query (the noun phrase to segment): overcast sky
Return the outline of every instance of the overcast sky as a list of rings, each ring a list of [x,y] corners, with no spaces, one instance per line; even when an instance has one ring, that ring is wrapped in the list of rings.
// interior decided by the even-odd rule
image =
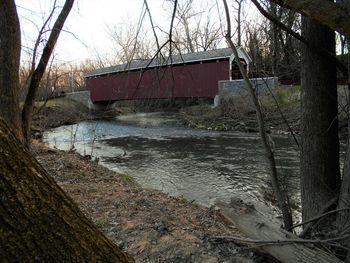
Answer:
[[[60,37],[56,50],[57,56],[60,60],[68,61],[81,60],[89,58],[93,59],[97,50],[102,53],[107,52],[111,45],[111,39],[107,31],[107,25],[125,26],[125,22],[133,23],[138,21],[143,5],[143,0],[76,0],[73,8],[65,24],[65,29],[72,33],[63,32]],[[43,17],[48,15],[49,11],[52,6],[52,0],[16,0],[22,31],[22,42],[23,46],[33,46],[32,42],[36,37],[38,33],[37,26],[42,25],[44,20]],[[149,0],[149,5],[151,10],[155,17],[160,21],[165,19],[164,10],[165,5],[164,0]]]
[[[143,0],[76,0],[73,8],[66,22],[65,27],[66,32],[61,33],[55,52],[55,60],[65,62],[74,61],[81,61],[85,59],[96,59],[96,53],[103,55],[107,54],[111,55],[112,45],[112,41],[107,29],[108,25],[120,28],[126,27],[131,23],[137,24],[143,7]],[[41,26],[52,8],[53,0],[16,0],[17,8],[20,19],[22,34],[22,47],[33,47],[33,42],[37,37],[39,29],[36,27]],[[147,0],[154,19],[158,26],[164,30],[168,30],[170,25],[170,20],[171,8],[166,0]],[[205,2],[215,6],[216,0],[195,0],[195,4],[200,5],[204,8]],[[213,8],[214,15],[218,14],[217,7]],[[62,0],[58,0],[61,5],[65,2]],[[27,57],[22,54],[22,60]],[[147,18],[145,23],[149,23]],[[149,32],[150,37],[153,35]]]

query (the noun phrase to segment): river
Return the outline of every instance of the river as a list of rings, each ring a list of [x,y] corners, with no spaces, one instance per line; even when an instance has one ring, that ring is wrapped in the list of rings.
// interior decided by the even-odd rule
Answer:
[[[221,132],[183,128],[178,125],[176,115],[163,113],[146,113],[121,116],[114,119],[102,120],[84,121],[74,125],[63,126],[47,131],[44,136],[44,140],[49,146],[65,150],[71,148],[73,143],[77,151],[81,154],[88,154],[98,158],[101,164],[110,169],[130,175],[143,187],[156,189],[206,205],[212,205],[217,198],[228,200],[233,196],[252,199],[265,200],[267,195],[266,190],[271,188],[268,172],[268,167],[259,138],[256,134]],[[290,194],[290,198],[296,207],[300,206],[298,170],[299,162],[298,152],[291,138],[284,136],[273,137],[278,172]]]

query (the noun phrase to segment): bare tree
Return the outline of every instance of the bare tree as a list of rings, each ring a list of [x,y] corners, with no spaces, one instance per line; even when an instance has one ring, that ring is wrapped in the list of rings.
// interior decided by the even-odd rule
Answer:
[[[32,117],[36,95],[39,85],[54,48],[64,24],[66,19],[67,18],[75,0],[66,0],[64,5],[52,29],[39,61],[34,71],[30,75],[27,88],[28,92],[24,104],[22,112],[22,120],[23,134],[25,139],[28,144],[31,138],[31,129]],[[39,36],[38,39],[41,38],[42,32],[39,32]]]
[[[237,24],[237,44],[238,46],[242,46],[242,18],[243,6],[244,0],[234,0],[233,8],[236,10],[237,16],[235,19]]]
[[[20,61],[20,25],[14,0],[5,0],[0,2],[0,63],[1,115],[8,121],[13,121],[10,128],[4,120],[0,118],[0,190],[1,194],[0,205],[0,223],[1,227],[0,244],[0,250],[1,260],[7,262],[56,261],[106,262],[133,262],[132,258],[123,252],[114,244],[109,241],[84,215],[77,206],[62,190],[31,155],[21,142],[22,137],[18,129],[20,124],[19,113],[19,78],[18,74]]]
[[[196,52],[200,51],[204,51],[214,49],[216,49],[222,41],[222,36],[220,27],[218,23],[216,23],[212,22],[209,14],[208,13],[205,19],[203,19],[203,14],[201,13],[196,17],[195,26],[193,27],[191,35],[193,40],[194,46]]]
[[[174,19],[176,25],[174,28],[174,41],[179,50],[180,53],[190,53],[208,50],[217,48],[222,41],[220,22],[212,20],[212,12],[215,6],[204,5],[205,7],[198,8],[195,4],[196,2],[192,0],[184,0],[178,2],[178,7],[177,7]],[[175,0],[169,0],[172,5]]]
[[[284,192],[282,192],[277,173],[276,165],[273,151],[269,142],[270,141],[267,135],[265,128],[265,124],[261,107],[258,99],[256,93],[254,85],[248,77],[246,70],[240,62],[237,49],[232,41],[231,36],[231,27],[230,16],[228,6],[226,0],[223,0],[226,15],[227,25],[227,31],[225,37],[227,41],[233,52],[236,61],[240,71],[245,81],[247,88],[255,107],[258,124],[259,128],[259,132],[263,146],[265,150],[266,157],[269,164],[271,181],[273,188],[274,193],[276,197],[279,207],[282,213],[285,228],[290,229],[293,224],[292,217],[287,201],[286,197]]]
[[[334,30],[339,32],[345,35],[350,36],[350,22],[349,17],[350,9],[350,5],[348,1],[337,1],[311,0],[306,1],[304,0],[269,0],[280,5],[294,10],[302,13],[314,19],[319,22],[328,26]]]
[[[348,133],[346,153],[344,160],[344,164],[342,178],[342,183],[340,191],[339,199],[338,204],[339,213],[337,214],[336,223],[339,235],[345,235],[350,233],[350,173],[350,115],[349,117],[350,109],[350,57],[349,53],[347,57],[348,61],[349,74],[348,77],[348,103],[347,107],[348,113]],[[344,240],[344,244],[346,247],[350,247],[350,237],[349,239]],[[347,252],[346,261],[348,263],[350,262],[350,252]],[[347,47],[349,51],[350,45],[349,41],[347,38]]]
[[[76,204],[71,200],[47,173],[38,162],[34,159],[20,142],[16,140],[4,121],[0,119],[0,143],[1,147],[0,160],[1,177],[0,182],[1,199],[0,220],[1,224],[0,251],[2,262],[31,262],[35,261],[50,262],[58,261],[63,262],[77,261],[82,262],[134,262],[132,258],[104,236],[80,210]]]
[[[268,32],[270,41],[271,61],[271,68],[272,72],[275,76],[279,76],[291,78],[290,73],[295,74],[295,69],[300,68],[295,66],[295,64],[299,64],[300,57],[297,55],[301,53],[296,51],[299,49],[297,41],[291,41],[293,40],[292,36],[281,29],[277,24],[269,20],[270,24]],[[290,31],[294,31],[296,32],[300,31],[297,21],[300,20],[295,11],[292,11],[285,8],[279,6],[272,2],[271,1],[267,9],[272,17],[284,24],[286,28]],[[301,74],[298,70],[296,73]]]
[[[147,36],[148,35],[141,26],[135,26],[136,23],[125,21],[123,27],[115,26],[108,26],[107,29],[109,35],[113,41],[114,48],[116,56],[114,63],[129,63],[133,60],[138,59],[149,59],[155,51],[154,46],[150,40]]]
[[[337,116],[337,98],[335,64],[326,56],[322,56],[307,44],[303,48],[302,95],[302,121],[303,125],[302,146],[302,189],[304,219],[313,215],[319,215],[336,204],[339,195],[336,226],[339,230],[338,234],[346,237],[350,229],[350,212],[349,195],[350,191],[349,152],[348,147],[345,161],[342,182],[339,175]],[[301,11],[304,15],[303,22],[303,37],[315,46],[325,46],[330,52],[334,52],[334,29],[344,33],[349,38],[348,15],[349,1],[313,1],[301,1],[273,1],[279,4],[284,5],[297,11]],[[346,238],[344,244],[350,246],[350,239]],[[350,262],[349,252],[345,262]]]
[[[178,1],[176,11],[176,17],[178,20],[180,24],[182,24],[184,31],[185,35],[187,52],[191,52],[192,53],[196,51],[192,42],[192,37],[190,31],[190,19],[198,14],[192,9],[193,0],[187,0],[185,1]],[[178,30],[175,30],[176,34],[179,34]],[[170,2],[174,2],[174,0],[170,0]]]
[[[348,71],[347,67],[332,53],[318,45],[314,45],[310,42],[308,41],[302,36],[297,32],[288,27],[274,16],[265,10],[257,0],[252,0],[252,1],[257,8],[263,16],[264,16],[275,24],[289,35],[298,40],[303,44],[308,46],[316,52],[323,56],[327,57],[331,61],[335,63],[336,63],[338,69],[345,75],[347,75],[347,71]]]
[[[335,64],[323,57],[318,55],[310,48],[304,46],[302,58],[301,93],[302,124],[301,163],[301,176],[302,198],[303,220],[306,220],[318,214],[326,203],[336,195],[339,190],[340,185],[339,156],[338,121],[337,87],[336,70]],[[303,21],[303,28],[302,32],[304,37],[315,45],[320,45],[327,49],[331,52],[335,52],[335,38],[334,31],[304,16]]]

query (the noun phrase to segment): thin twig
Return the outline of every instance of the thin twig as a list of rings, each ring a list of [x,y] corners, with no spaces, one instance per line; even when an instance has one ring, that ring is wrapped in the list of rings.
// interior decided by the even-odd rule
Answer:
[[[217,236],[209,237],[209,239],[216,240],[223,240],[229,242],[237,242],[245,244],[259,244],[265,246],[287,245],[292,244],[326,244],[331,246],[335,245],[339,246],[339,244],[332,244],[331,242],[344,240],[345,239],[350,237],[350,234],[339,237],[331,238],[322,240],[316,239],[315,240],[309,239],[296,239],[274,240],[257,240],[246,238],[242,238],[230,236]],[[345,250],[350,251],[350,249],[345,247],[343,247]]]
[[[257,120],[259,129],[259,133],[262,141],[263,146],[265,150],[266,158],[269,164],[271,181],[274,193],[278,202],[278,205],[282,213],[285,228],[288,229],[293,225],[292,216],[288,205],[286,201],[285,193],[281,191],[280,182],[279,184],[275,159],[273,151],[270,146],[268,137],[265,130],[265,125],[262,111],[261,106],[256,94],[255,88],[252,82],[248,77],[247,73],[245,69],[240,62],[238,51],[231,38],[231,25],[229,11],[227,1],[223,0],[225,10],[227,25],[227,29],[225,37],[228,43],[231,48],[235,58],[236,63],[242,75],[255,107]]]
[[[320,219],[324,217],[341,211],[350,210],[350,208],[341,208],[343,209],[338,209],[332,210],[330,211],[317,216],[310,219],[294,225],[290,228],[293,229],[297,227],[302,226],[304,225]]]
[[[316,52],[321,55],[325,56],[336,64],[338,68],[343,74],[345,76],[349,75],[348,74],[348,70],[346,66],[338,60],[336,56],[328,51],[312,44],[303,37],[298,33],[292,30],[285,25],[264,9],[257,0],[252,0],[252,1],[261,14],[271,21],[280,28],[307,46],[310,47]]]
[[[49,23],[50,22],[57,7],[57,0],[55,0],[53,4],[53,7],[49,15],[45,21],[38,34],[38,36],[34,45],[33,55],[31,63],[30,75],[28,77],[28,82],[30,78],[35,69],[36,63],[37,50],[42,39],[43,34],[44,34],[50,30],[45,30],[46,27]]]
[[[321,215],[325,213],[338,199],[339,196],[337,194],[336,196],[327,202],[325,206],[321,210],[319,215]],[[305,236],[310,229],[311,227],[316,226],[314,225],[318,222],[311,224],[307,225],[304,229],[299,235],[300,238],[301,236],[301,238]],[[316,220],[311,220],[314,221]]]
[[[299,149],[299,144],[294,132],[289,123],[287,119],[283,113],[281,108],[275,96],[268,85],[267,84],[265,80],[264,81],[266,86],[268,90],[274,101],[278,111],[284,122],[287,126],[287,127],[293,138],[295,143]]]
[[[147,0],[144,0],[144,5],[145,3],[146,10],[149,16],[150,21],[153,33],[153,35],[154,35],[157,47],[157,50],[160,50],[160,46],[157,34],[155,30],[155,24],[154,26],[152,15],[149,8]],[[162,53],[159,54],[162,56]]]

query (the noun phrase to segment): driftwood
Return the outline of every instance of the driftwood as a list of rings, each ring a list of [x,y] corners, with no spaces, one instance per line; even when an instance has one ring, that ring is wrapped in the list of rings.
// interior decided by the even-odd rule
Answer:
[[[258,212],[253,204],[245,204],[239,199],[232,199],[230,203],[218,202],[215,204],[221,209],[221,213],[239,229],[249,239],[234,238],[230,241],[236,241],[242,243],[252,243],[260,247],[280,261],[284,263],[335,263],[343,262],[334,256],[316,247],[315,248],[315,243],[320,243],[323,241],[309,242],[299,238],[293,234],[282,229]],[[226,237],[229,242],[231,237]],[[224,237],[216,237],[219,238],[226,238]]]

